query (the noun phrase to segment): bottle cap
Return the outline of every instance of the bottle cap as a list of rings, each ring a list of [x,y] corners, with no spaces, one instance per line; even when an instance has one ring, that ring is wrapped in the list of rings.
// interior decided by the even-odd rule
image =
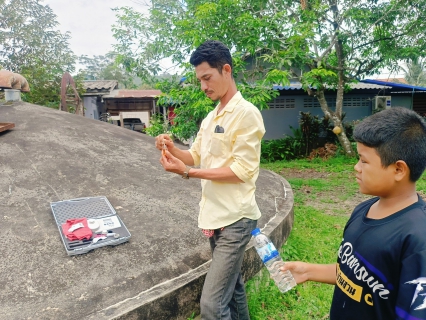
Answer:
[[[259,228],[255,228],[251,233],[254,237],[255,236],[260,233],[261,233]]]

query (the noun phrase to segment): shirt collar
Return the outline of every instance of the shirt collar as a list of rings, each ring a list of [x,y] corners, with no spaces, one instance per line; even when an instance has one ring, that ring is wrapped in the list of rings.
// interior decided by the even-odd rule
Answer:
[[[233,112],[234,109],[238,103],[242,98],[240,91],[237,91],[231,99],[221,111],[219,115],[216,116],[218,116],[222,115],[226,112]],[[215,111],[217,114],[217,111],[220,107],[220,103],[216,106]]]

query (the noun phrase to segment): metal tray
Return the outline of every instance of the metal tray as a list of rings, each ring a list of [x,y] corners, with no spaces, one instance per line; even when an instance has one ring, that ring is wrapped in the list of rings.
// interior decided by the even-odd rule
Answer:
[[[131,236],[129,231],[112,206],[105,196],[95,197],[79,198],[49,203],[61,237],[68,255],[76,255],[86,253],[100,247],[117,245],[128,241]],[[107,225],[109,221],[117,220],[120,226],[110,230],[119,234],[118,238],[107,237],[107,239],[100,240],[96,243],[92,243],[92,240],[82,240],[70,241],[64,234],[62,230],[62,225],[69,219],[75,219],[77,218],[98,219],[102,219]]]

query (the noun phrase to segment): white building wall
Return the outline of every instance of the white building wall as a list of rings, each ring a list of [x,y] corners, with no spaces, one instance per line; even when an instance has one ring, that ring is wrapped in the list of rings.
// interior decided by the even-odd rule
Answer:
[[[99,114],[96,103],[96,95],[95,97],[91,96],[87,96],[83,97],[83,105],[85,109],[85,117],[93,119],[99,119]]]
[[[146,127],[149,127],[150,125],[150,121],[149,123],[150,117],[150,113],[146,111],[140,112],[122,112],[123,116],[123,119],[128,118],[137,118],[141,119],[142,122],[145,123]],[[121,118],[118,116],[111,116],[111,119],[114,120],[118,120]]]

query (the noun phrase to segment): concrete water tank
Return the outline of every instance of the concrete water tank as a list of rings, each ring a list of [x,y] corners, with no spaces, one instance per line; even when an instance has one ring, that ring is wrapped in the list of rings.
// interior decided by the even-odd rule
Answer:
[[[159,162],[160,152],[154,148],[154,138],[104,122],[23,102],[14,102],[0,105],[0,122],[15,123],[15,128],[0,132],[0,222],[1,251],[0,268],[2,289],[0,293],[0,319],[110,319],[185,320],[198,311],[200,294],[211,257],[208,241],[197,226],[198,206],[201,194],[200,180],[187,179],[164,171]],[[96,196],[106,196],[132,235],[129,241],[114,247],[105,247],[77,256],[68,256],[63,245],[49,203],[63,200]],[[257,201],[262,214],[258,224],[279,248],[289,235],[293,222],[293,193],[287,181],[273,172],[261,170],[257,184]],[[258,272],[262,265],[251,242],[246,250],[243,271],[246,281]]]

